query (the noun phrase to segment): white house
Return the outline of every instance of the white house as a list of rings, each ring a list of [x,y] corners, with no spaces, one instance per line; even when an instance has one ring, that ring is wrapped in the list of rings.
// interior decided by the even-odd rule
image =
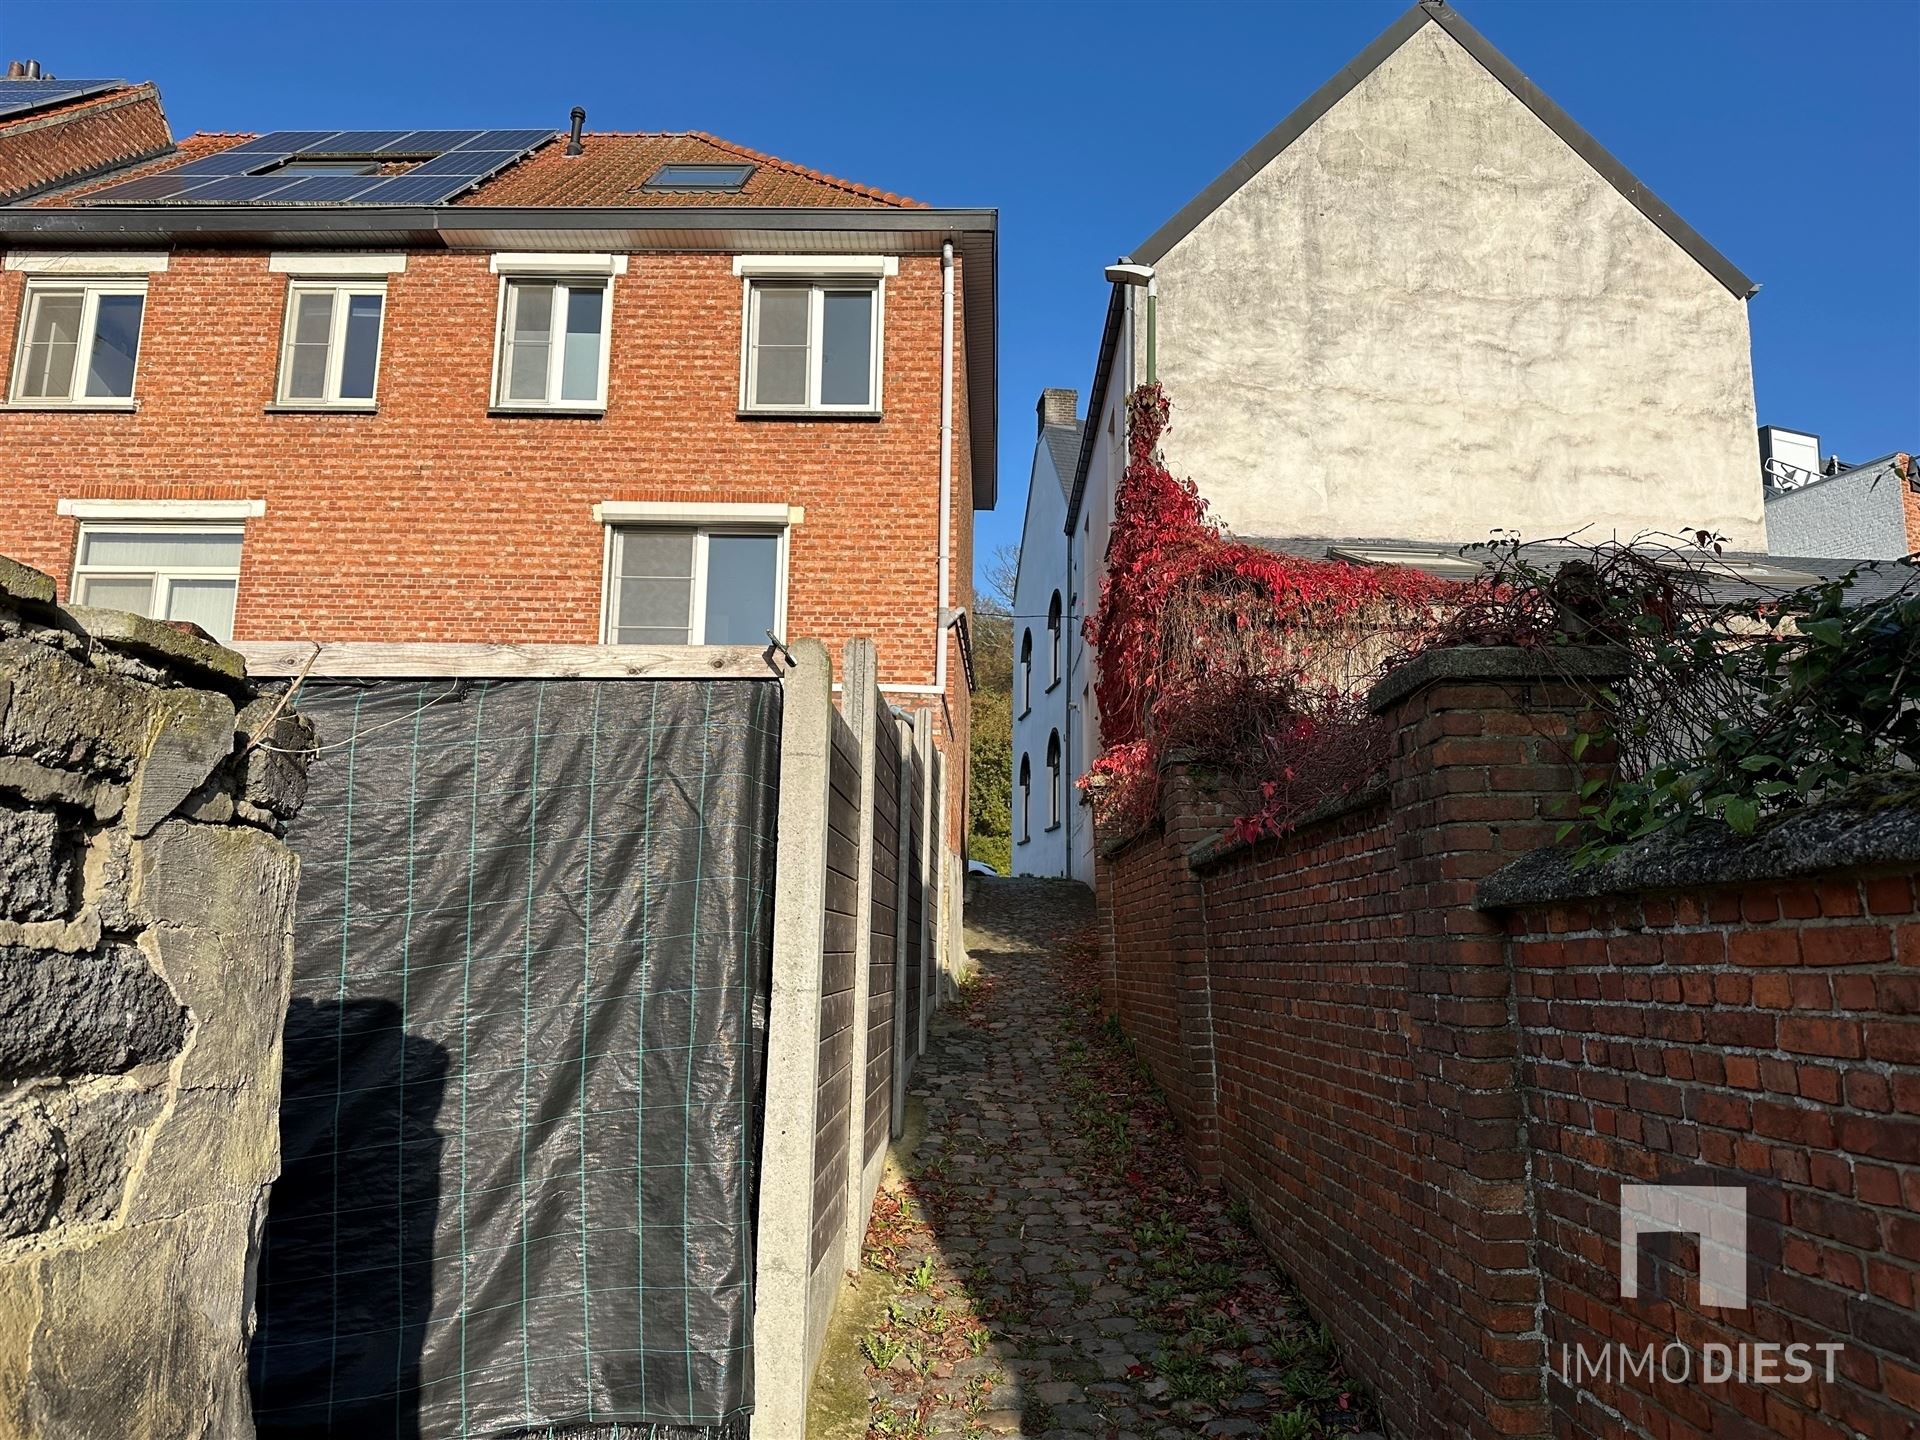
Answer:
[[[1067,491],[1080,446],[1080,425],[1076,417],[1077,392],[1070,389],[1044,389],[1037,405],[1038,426],[1013,603],[1012,874],[1059,877],[1068,874],[1070,832],[1086,828],[1087,813],[1073,784],[1073,689],[1069,683],[1068,584],[1065,527]]]
[[[1292,551],[1376,563],[1459,562],[1447,552],[1500,526],[1537,538],[1711,529],[1743,551],[1766,552],[1746,303],[1756,287],[1441,0],[1422,0],[1117,266],[1063,526],[1069,541],[1069,772],[1076,778],[1099,752],[1097,712],[1079,622],[1097,600],[1115,487],[1125,464],[1125,395],[1154,371],[1174,405],[1164,454],[1238,536]],[[1092,838],[1080,824],[1071,838],[1070,874],[1091,879]]]

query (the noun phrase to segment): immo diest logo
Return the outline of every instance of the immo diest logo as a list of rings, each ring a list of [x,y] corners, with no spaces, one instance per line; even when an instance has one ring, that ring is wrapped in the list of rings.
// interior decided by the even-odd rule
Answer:
[[[1743,1311],[1748,1308],[1748,1192],[1745,1186],[1625,1184],[1621,1189],[1619,1212],[1621,1294],[1626,1300],[1638,1299],[1641,1237],[1681,1232],[1697,1239],[1699,1258],[1699,1306],[1704,1309]],[[1707,1343],[1694,1348],[1676,1339],[1663,1346],[1651,1344],[1638,1348],[1617,1342],[1595,1349],[1582,1345],[1561,1345],[1557,1367],[1561,1380],[1576,1385],[1588,1380],[1625,1383],[1634,1378],[1680,1384],[1802,1384],[1819,1370],[1832,1382],[1842,1344],[1783,1344],[1776,1342]]]
[[[1623,1184],[1620,1203],[1620,1283],[1624,1298],[1638,1297],[1638,1244],[1640,1235],[1677,1232],[1695,1235],[1699,1244],[1700,1305],[1708,1307],[1737,1310],[1747,1309],[1747,1193],[1744,1187]]]

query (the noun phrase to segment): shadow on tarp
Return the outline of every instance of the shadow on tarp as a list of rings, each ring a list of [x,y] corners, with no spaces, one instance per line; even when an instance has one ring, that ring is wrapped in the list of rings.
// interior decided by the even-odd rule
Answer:
[[[249,1359],[259,1433],[286,1439],[352,1434],[418,1440],[421,1354],[432,1309],[434,1240],[440,1205],[442,1134],[436,1129],[451,1066],[445,1046],[402,1029],[400,1008],[385,1000],[293,1000],[285,1028],[281,1141],[288,1165],[272,1190],[258,1275],[258,1324]],[[299,1393],[326,1398],[277,1408],[260,1408],[260,1399]],[[343,1093],[341,1075],[357,1076],[361,1084]]]

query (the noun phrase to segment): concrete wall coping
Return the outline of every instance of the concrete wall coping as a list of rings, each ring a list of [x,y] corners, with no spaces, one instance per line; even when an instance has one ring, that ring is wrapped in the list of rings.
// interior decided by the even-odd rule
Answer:
[[[1752,837],[1740,838],[1720,828],[1688,833],[1661,832],[1630,846],[1609,860],[1579,868],[1570,850],[1541,850],[1525,856],[1487,877],[1478,888],[1474,907],[1483,911],[1583,900],[1624,893],[1690,890],[1702,887],[1784,880],[1840,871],[1920,865],[1920,783],[1910,776],[1895,776],[1875,795],[1853,794],[1788,815]]]
[[[1570,645],[1545,648],[1502,646],[1462,646],[1430,649],[1388,673],[1369,690],[1366,703],[1373,713],[1382,713],[1430,685],[1445,682],[1541,681],[1572,678],[1602,680],[1620,678],[1628,672],[1624,655],[1612,647]]]

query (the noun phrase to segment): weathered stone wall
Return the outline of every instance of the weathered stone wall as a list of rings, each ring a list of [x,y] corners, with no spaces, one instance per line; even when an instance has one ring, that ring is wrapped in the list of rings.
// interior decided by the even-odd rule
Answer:
[[[244,1364],[252,1325],[252,1266],[269,1184],[277,1173],[281,1027],[287,1002],[297,861],[276,837],[304,797],[307,726],[250,688],[238,655],[163,625],[117,612],[56,608],[49,578],[0,557],[0,1437],[216,1440],[253,1435]]]

